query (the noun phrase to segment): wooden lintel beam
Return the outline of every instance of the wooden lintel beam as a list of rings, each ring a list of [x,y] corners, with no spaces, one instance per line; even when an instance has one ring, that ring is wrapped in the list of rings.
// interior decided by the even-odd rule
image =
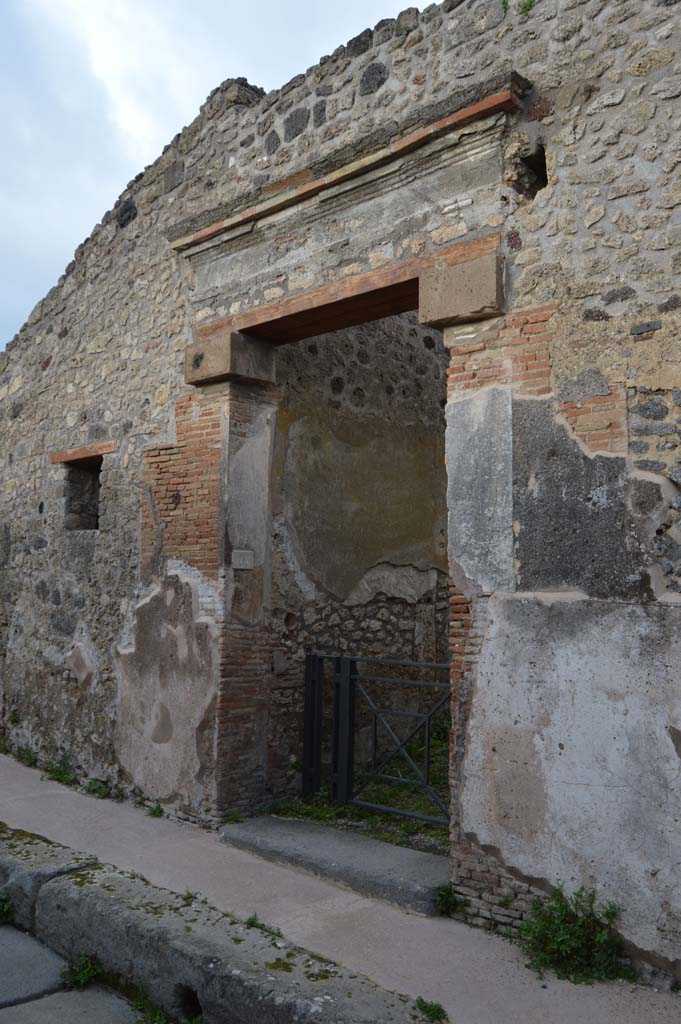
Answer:
[[[116,442],[102,442],[50,453],[50,464],[57,464],[87,460],[100,457],[104,455],[111,454],[116,451]]]

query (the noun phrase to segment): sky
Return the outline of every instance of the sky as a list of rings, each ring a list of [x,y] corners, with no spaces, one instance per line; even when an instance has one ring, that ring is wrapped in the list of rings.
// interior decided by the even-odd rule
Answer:
[[[339,4],[319,0],[93,0],[0,0],[0,329],[0,351],[28,317],[36,302],[55,284],[79,244],[112,205],[129,180],[160,154],[164,145],[195,116],[209,92],[226,78],[242,76],[267,90],[278,87],[363,30],[411,5],[423,9],[431,0],[344,0]]]

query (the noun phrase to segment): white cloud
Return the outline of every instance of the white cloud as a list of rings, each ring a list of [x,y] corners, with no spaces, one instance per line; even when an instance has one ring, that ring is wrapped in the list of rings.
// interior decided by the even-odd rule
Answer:
[[[312,0],[175,0],[0,0],[0,109],[5,147],[0,165],[0,350],[62,272],[74,250],[134,175],[155,158],[180,129],[194,118],[209,92],[227,78],[242,76],[267,89],[275,88],[381,18],[395,16],[408,0],[346,0],[339,6]]]
[[[50,23],[56,32],[70,37],[81,48],[89,74],[105,94],[112,122],[128,157],[142,164],[153,160],[167,140],[168,124],[181,124],[196,113],[196,57],[188,54],[184,45],[181,27],[174,24],[167,4],[163,15],[161,6],[154,2],[136,3],[132,0],[28,0],[38,13]]]

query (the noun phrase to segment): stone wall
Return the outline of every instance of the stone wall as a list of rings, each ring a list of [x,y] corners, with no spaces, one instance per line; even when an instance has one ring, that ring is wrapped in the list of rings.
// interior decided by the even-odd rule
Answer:
[[[539,750],[542,742],[579,729],[587,710],[567,698],[575,679],[591,677],[594,653],[556,629],[552,663],[536,675],[552,692],[551,715],[508,723],[504,746],[492,758],[484,736],[498,729],[498,708],[517,704],[518,681],[534,679],[532,624],[542,619],[548,594],[579,600],[585,635],[617,664],[623,622],[638,635],[643,659],[667,693],[667,671],[652,650],[676,621],[681,563],[678,393],[681,389],[678,98],[681,94],[681,25],[675,0],[538,0],[527,15],[499,0],[447,0],[420,13],[411,10],[364,33],[266,97],[243,81],[227,81],[210,96],[198,118],[126,190],[0,359],[0,433],[4,475],[0,506],[0,654],[4,725],[12,750],[27,745],[48,759],[66,751],[88,773],[108,773],[196,813],[235,805],[252,784],[263,794],[279,769],[268,765],[266,702],[287,699],[269,687],[278,644],[263,620],[286,542],[269,499],[258,502],[287,412],[274,390],[231,382],[196,390],[184,383],[183,358],[198,326],[406,260],[499,251],[504,266],[504,315],[446,330],[450,354],[448,440],[451,574],[473,606],[454,593],[451,603],[458,705],[453,759],[455,874],[482,920],[519,919],[533,888],[547,888],[563,870],[571,887],[597,880],[603,895],[626,903],[626,892],[643,884],[637,858],[621,855],[622,873],[611,872],[607,847],[585,833],[590,816],[614,823],[610,802],[628,763],[625,746],[645,743],[657,762],[641,780],[646,785],[674,764],[677,706],[665,696],[664,716],[626,674],[612,681],[611,696],[580,692],[593,708],[609,702],[579,754],[593,802],[575,813],[562,755]],[[678,973],[680,935],[676,897],[665,887],[680,835],[667,810],[670,788],[620,835],[620,847],[657,828],[672,838],[652,851],[659,883],[647,881],[624,918],[625,935],[645,956]],[[50,454],[105,441],[113,446],[102,458],[98,530],[64,530],[66,470]],[[573,858],[564,828],[551,855],[517,819],[529,785],[548,794],[542,829],[574,819],[589,862]],[[495,668],[495,610],[503,606],[525,637],[508,677]],[[517,100],[473,114],[449,131],[430,136],[425,126],[511,86]],[[208,532],[197,547],[182,530],[188,488]],[[532,749],[506,791],[507,755],[533,731]],[[146,769],[119,729],[127,714],[152,755]],[[629,708],[635,730],[618,718],[615,761],[602,764],[597,752],[612,745],[613,706]],[[203,480],[183,479],[190,437],[196,450],[207,449]],[[173,639],[150,666],[140,650],[150,631]],[[343,376],[348,423],[364,414],[355,381]],[[167,701],[155,691],[162,652],[176,685]],[[176,709],[191,692],[197,713],[175,733]],[[151,713],[133,698],[141,680],[150,681]],[[353,178],[333,179],[339,168],[362,158]],[[416,129],[421,136],[401,150],[399,141]],[[366,163],[381,146],[388,151],[378,164]]]

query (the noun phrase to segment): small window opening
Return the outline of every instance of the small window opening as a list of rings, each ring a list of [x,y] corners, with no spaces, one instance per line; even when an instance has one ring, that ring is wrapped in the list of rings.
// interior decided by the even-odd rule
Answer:
[[[197,992],[187,986],[180,985],[176,989],[176,997],[177,1009],[182,1019],[190,1021],[202,1019],[203,1011]]]
[[[533,151],[521,157],[519,170],[516,183],[516,191],[533,199],[538,192],[548,185],[548,178],[545,147],[539,143]]]
[[[99,530],[100,478],[103,459],[101,455],[64,464],[66,468],[66,509],[65,526],[67,530]]]

